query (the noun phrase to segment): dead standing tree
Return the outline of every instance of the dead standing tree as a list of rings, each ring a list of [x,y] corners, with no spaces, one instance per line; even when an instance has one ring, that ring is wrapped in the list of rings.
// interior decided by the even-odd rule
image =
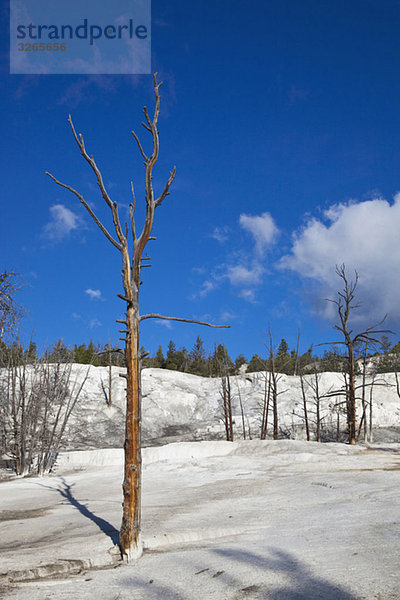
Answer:
[[[19,280],[19,274],[15,271],[5,271],[0,273],[0,343],[7,334],[12,334],[13,330],[15,330],[17,323],[23,314],[23,309],[15,302],[15,295],[17,290],[21,288],[21,283]]]
[[[140,537],[141,497],[141,448],[140,444],[141,394],[139,328],[142,321],[153,318],[195,323],[212,327],[218,326],[196,320],[152,314],[139,315],[139,291],[141,283],[141,268],[150,265],[142,263],[149,257],[143,257],[143,252],[148,241],[154,239],[151,235],[155,212],[169,194],[170,187],[175,177],[175,166],[170,175],[162,192],[157,198],[154,194],[152,173],[159,155],[158,123],[160,104],[159,84],[155,73],[154,78],[155,108],[153,118],[150,118],[147,108],[143,109],[145,120],[142,125],[152,136],[152,153],[148,156],[145,152],[135,131],[131,131],[145,164],[145,190],[146,212],[144,223],[141,233],[137,234],[135,224],[135,200],[133,182],[131,186],[133,201],[130,205],[130,225],[133,247],[130,255],[128,240],[129,227],[126,222],[123,230],[120,220],[117,203],[111,200],[103,181],[102,175],[93,157],[87,153],[82,134],[77,134],[70,115],[68,120],[80,152],[95,174],[101,194],[111,212],[116,237],[114,237],[98,218],[81,194],[70,186],[59,181],[51,174],[47,173],[56,183],[75,194],[108,240],[122,255],[122,281],[124,293],[118,295],[126,304],[126,319],[116,321],[124,325],[125,356],[127,368],[126,409],[126,420],[124,449],[125,459],[123,489],[123,512],[120,539],[121,552],[125,560],[130,560],[140,557],[142,550]]]
[[[332,344],[345,344],[347,352],[347,372],[346,399],[348,434],[349,444],[356,444],[357,434],[356,403],[356,359],[355,352],[357,345],[364,344],[374,345],[380,342],[375,336],[384,333],[392,333],[388,330],[380,330],[376,328],[382,324],[386,317],[378,323],[369,327],[358,334],[354,335],[349,323],[351,311],[359,307],[360,303],[353,303],[355,298],[355,292],[358,281],[358,273],[355,271],[355,278],[354,282],[348,280],[344,263],[340,267],[336,266],[336,274],[342,279],[343,285],[343,290],[338,292],[338,299],[326,299],[336,305],[339,318],[339,324],[334,326],[344,337],[344,342],[335,342]]]

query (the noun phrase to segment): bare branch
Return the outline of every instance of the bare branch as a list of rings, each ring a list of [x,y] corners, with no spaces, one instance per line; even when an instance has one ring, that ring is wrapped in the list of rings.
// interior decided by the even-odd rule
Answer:
[[[93,170],[96,176],[100,190],[104,199],[110,208],[112,208],[112,202],[105,188],[102,178],[102,176],[94,160],[93,156],[89,156],[86,151],[82,134],[77,135],[76,131],[74,127],[71,115],[69,115],[68,120],[72,130],[75,139],[80,149],[82,155],[89,164]]]
[[[56,184],[67,189],[78,197],[80,201],[89,213],[93,219],[110,242],[121,252],[122,245],[117,242],[108,231],[100,221],[92,210],[88,204],[84,199],[82,195],[70,186],[58,180],[50,173],[46,171],[45,174],[49,176]]]
[[[155,202],[156,207],[160,205],[167,195],[169,195],[169,189],[175,177],[176,171],[176,167],[174,166],[173,170],[170,174],[170,176],[161,195],[159,197]]]
[[[145,161],[147,162],[149,159],[145,153],[143,149],[139,139],[135,132],[132,130],[131,132],[135,139],[138,146],[140,152]]]
[[[152,132],[152,123],[149,116],[148,111],[146,105],[143,109],[143,111],[145,115],[148,125],[147,127],[143,122],[143,126],[151,132]]]
[[[136,204],[136,200],[134,190],[133,182],[131,180],[131,190],[133,201],[129,206],[129,210],[131,225],[133,242],[135,242],[136,238],[136,231],[134,215],[135,215]]]
[[[103,198],[112,211],[114,226],[122,248],[123,242],[127,239],[123,236],[120,224],[116,202],[112,202],[107,192],[103,181],[101,172],[97,166],[93,156],[89,156],[86,151],[82,134],[77,135],[77,134],[72,121],[71,115],[69,115],[68,121],[69,121],[74,137],[80,149],[82,155],[89,164],[94,172]]]
[[[214,325],[209,323],[196,320],[175,317],[165,316],[158,314],[153,313],[142,315],[139,319],[140,322],[144,320],[153,318],[157,319],[170,320],[198,324],[214,328],[230,328],[230,325]]]
[[[341,344],[346,345],[346,342],[340,341],[337,341],[333,342],[327,342],[315,344],[315,346],[330,345],[334,345]]]
[[[126,302],[130,305],[132,305],[132,300],[127,296],[119,293],[118,292],[117,297]]]

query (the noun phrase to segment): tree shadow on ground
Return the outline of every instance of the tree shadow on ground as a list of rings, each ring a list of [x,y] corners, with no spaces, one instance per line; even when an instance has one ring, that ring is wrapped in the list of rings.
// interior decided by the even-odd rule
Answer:
[[[267,600],[360,600],[356,596],[343,588],[319,577],[315,577],[307,567],[290,554],[279,549],[270,549],[270,557],[243,550],[226,548],[227,549],[213,549],[212,552],[226,559],[243,563],[261,570],[283,574],[291,580],[285,587],[270,587],[266,591],[264,586],[265,595],[261,590],[258,597]]]
[[[199,558],[198,551],[193,549],[178,550],[174,560],[163,560],[162,554],[151,575],[152,579],[146,578],[139,562],[135,567],[135,572],[128,576],[128,571],[122,572],[119,580],[121,600],[127,600],[137,593],[142,600],[188,600],[197,597],[236,600],[362,600],[344,587],[314,575],[307,565],[289,553],[275,548],[270,548],[263,554],[236,548],[226,547],[204,549]],[[176,577],[176,568],[185,575]]]
[[[89,510],[87,506],[79,501],[72,493],[72,489],[75,484],[68,484],[64,477],[60,477],[61,485],[56,488],[39,484],[43,487],[56,491],[81,513],[84,516],[96,524],[102,532],[106,534],[111,540],[114,545],[119,545],[119,531],[110,523],[103,518],[99,517]]]

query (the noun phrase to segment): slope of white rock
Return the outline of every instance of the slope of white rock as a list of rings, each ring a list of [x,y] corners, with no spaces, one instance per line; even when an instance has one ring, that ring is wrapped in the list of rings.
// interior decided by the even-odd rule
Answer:
[[[179,441],[193,441],[225,439],[225,433],[221,392],[221,380],[161,369],[144,369],[142,375],[142,440],[145,447]],[[70,388],[76,391],[85,379],[82,391],[67,428],[62,447],[71,450],[122,447],[124,432],[125,394],[124,368],[112,367],[111,405],[109,400],[109,368],[74,364],[71,371]],[[231,376],[231,388],[235,439],[243,438],[243,423],[240,400],[243,408],[246,438],[259,438],[265,391],[266,373],[260,372]],[[400,399],[397,394],[394,373],[377,376],[373,390],[373,422],[376,441],[400,442]],[[303,403],[299,377],[280,375],[278,385],[279,438],[305,439]],[[346,421],[343,403],[345,397],[339,394],[321,400],[321,408],[323,441],[336,441],[337,419],[337,403],[342,402],[340,418],[341,441],[345,439]],[[337,373],[322,373],[319,377],[319,390],[321,396],[343,388],[343,376]],[[315,433],[315,400],[312,386],[313,374],[304,377],[312,440]],[[272,432],[272,406],[269,411],[268,438]],[[358,419],[361,415],[361,403],[359,402]],[[0,379],[6,375],[3,369],[0,373]],[[365,395],[369,399],[369,386]]]
[[[144,369],[142,376],[142,419],[143,441],[146,446],[175,441],[224,439],[224,429],[220,379],[199,377],[194,375],[161,369]],[[114,366],[112,380],[112,403],[108,406],[108,367],[91,367],[78,404],[69,426],[66,447],[71,448],[119,447],[123,440],[125,401],[125,379],[119,376],[124,370]],[[265,373],[251,373],[232,377],[231,384],[235,433],[237,438],[243,437],[242,418],[239,399],[243,406],[247,437],[257,438],[259,434],[265,388]],[[280,375],[278,386],[278,412],[281,437],[304,438],[303,402],[299,378],[294,376]],[[374,428],[397,428],[400,424],[400,399],[397,394],[394,374],[385,374],[377,378],[373,390],[373,418]],[[344,397],[339,395],[322,400],[321,409],[325,431],[329,431],[331,441],[335,440],[338,413],[333,408],[337,402],[343,402]],[[343,388],[343,376],[336,373],[322,373],[319,380],[320,395]],[[315,402],[313,389],[306,384],[307,401],[311,430],[315,431]],[[73,365],[72,378],[81,381],[87,371],[87,366]],[[342,431],[346,428],[344,410],[339,418]],[[397,441],[397,431],[391,434],[386,441]],[[268,423],[272,424],[272,409],[270,411]],[[308,375],[305,379],[311,382],[314,376]],[[358,408],[358,415],[361,416],[361,404]]]

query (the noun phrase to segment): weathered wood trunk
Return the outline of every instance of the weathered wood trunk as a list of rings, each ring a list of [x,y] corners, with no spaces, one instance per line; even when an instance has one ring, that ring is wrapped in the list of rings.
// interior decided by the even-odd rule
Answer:
[[[349,372],[348,397],[348,413],[349,443],[352,445],[356,444],[356,404],[355,381],[355,367],[354,354],[352,344],[348,344]]]
[[[276,379],[277,378],[273,377],[274,382],[274,386],[272,391],[273,405],[273,439],[276,440],[278,439],[279,428],[278,423],[278,413],[277,398]]]
[[[141,507],[141,446],[140,441],[141,417],[140,413],[141,401],[139,342],[139,327],[137,311],[132,305],[127,308],[127,324],[126,353],[127,375],[125,439],[124,444],[125,457],[123,491],[123,513],[120,534],[120,540],[121,552],[128,561],[140,557],[142,550],[140,535]]]
[[[302,373],[300,373],[300,379],[301,387],[303,402],[303,407],[305,424],[306,432],[306,437],[307,441],[310,441],[310,436],[309,421],[308,416],[307,401],[304,386],[304,382]]]

